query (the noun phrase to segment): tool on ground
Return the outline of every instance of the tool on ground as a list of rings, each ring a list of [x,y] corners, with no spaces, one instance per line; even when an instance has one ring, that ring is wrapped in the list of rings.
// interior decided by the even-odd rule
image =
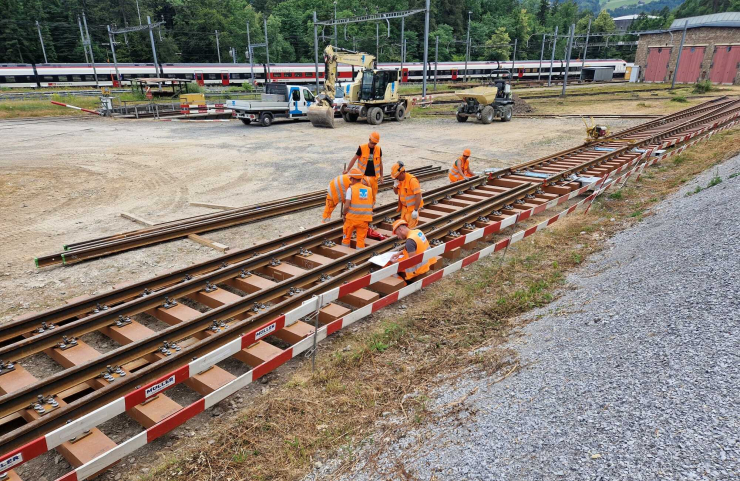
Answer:
[[[586,143],[592,142],[605,137],[609,135],[609,127],[604,125],[596,125],[592,117],[590,117],[591,125],[590,125],[581,117],[586,127],[586,131],[587,137],[585,140]]]

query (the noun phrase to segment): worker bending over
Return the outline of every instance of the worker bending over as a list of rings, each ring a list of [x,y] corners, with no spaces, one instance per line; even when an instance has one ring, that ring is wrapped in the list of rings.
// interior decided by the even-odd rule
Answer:
[[[475,176],[469,167],[469,158],[471,154],[470,149],[465,149],[461,157],[456,160],[449,172],[449,179],[452,183],[464,180]]]
[[[322,220],[323,224],[329,222],[332,213],[336,206],[342,203],[342,199],[345,197],[347,189],[350,184],[350,175],[343,174],[338,176],[330,182],[328,187],[325,207]]]
[[[403,250],[392,256],[390,262],[400,262],[422,253],[426,251],[430,246],[428,241],[422,231],[417,229],[410,229],[405,220],[399,219],[394,222],[393,227],[393,232],[404,244]],[[405,281],[407,285],[413,283],[415,278],[429,271],[432,265],[438,260],[435,256],[426,261],[407,268],[397,274]]]
[[[351,246],[352,233],[356,231],[356,248],[361,249],[365,247],[365,240],[372,217],[374,201],[372,190],[368,185],[364,184],[363,175],[359,169],[355,168],[349,172],[350,182],[343,200],[343,209],[344,223],[342,245]]]
[[[369,137],[369,142],[359,146],[354,157],[351,160],[347,168],[344,172],[345,175],[351,170],[357,161],[357,168],[364,174],[367,185],[371,186],[373,195],[373,199],[377,199],[378,185],[378,179],[383,176],[382,152],[378,144],[380,137],[379,132],[372,132]]]
[[[397,210],[400,211],[401,219],[405,220],[409,227],[413,229],[417,226],[419,211],[423,206],[423,202],[419,180],[412,174],[406,172],[403,162],[399,161],[392,166],[391,176],[394,180],[394,192],[398,194],[399,202],[399,206]]]

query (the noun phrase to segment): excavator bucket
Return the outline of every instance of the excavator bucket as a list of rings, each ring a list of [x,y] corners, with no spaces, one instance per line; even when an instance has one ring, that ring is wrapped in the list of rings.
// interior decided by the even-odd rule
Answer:
[[[308,117],[313,126],[315,127],[334,128],[334,109],[330,106],[314,105],[309,107],[308,112]]]

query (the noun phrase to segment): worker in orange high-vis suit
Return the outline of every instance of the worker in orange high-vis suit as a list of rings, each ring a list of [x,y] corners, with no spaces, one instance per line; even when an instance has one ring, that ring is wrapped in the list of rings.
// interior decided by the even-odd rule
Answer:
[[[391,176],[394,180],[394,192],[398,194],[399,202],[398,211],[400,211],[401,218],[405,220],[410,228],[415,228],[418,223],[418,218],[419,212],[423,206],[423,202],[419,180],[412,174],[406,172],[403,162],[399,161],[392,166]]]
[[[323,213],[322,222],[325,223],[329,222],[332,213],[336,206],[342,203],[342,201],[350,184],[350,175],[342,174],[333,179],[329,184],[327,190],[327,194],[324,212]]]
[[[399,219],[394,222],[393,227],[393,232],[404,244],[403,250],[393,255],[390,260],[392,262],[400,262],[422,253],[429,249],[430,244],[421,230],[409,228],[405,220]],[[424,262],[420,262],[413,266],[409,267],[398,273],[399,277],[405,280],[407,285],[413,283],[415,278],[429,271],[432,265],[438,260],[435,256]]]
[[[347,189],[343,202],[343,209],[344,223],[342,245],[351,246],[352,233],[356,231],[356,248],[361,249],[365,247],[365,240],[372,217],[374,199],[371,187],[363,183],[364,179],[363,173],[359,169],[355,168],[349,172],[350,181],[350,185]]]
[[[449,172],[449,179],[452,183],[460,181],[475,176],[469,167],[469,158],[471,154],[470,149],[465,149],[461,157],[456,160],[453,165]]]
[[[354,157],[351,160],[344,172],[346,174],[350,171],[357,161],[357,168],[364,174],[367,185],[372,186],[373,198],[377,200],[378,186],[378,179],[382,178],[383,174],[382,152],[379,144],[380,136],[378,132],[371,132],[368,143],[359,146]]]

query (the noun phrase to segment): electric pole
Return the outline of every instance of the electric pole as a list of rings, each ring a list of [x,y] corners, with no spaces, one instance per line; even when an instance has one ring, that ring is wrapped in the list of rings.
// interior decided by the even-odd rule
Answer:
[[[107,27],[109,37],[109,41],[113,58],[116,75],[116,80],[120,87],[121,83],[121,79],[119,69],[117,64],[117,60],[115,50],[115,39],[112,33],[110,24]]]
[[[586,36],[585,43],[582,56],[582,66],[581,70],[583,73],[583,68],[585,67],[585,63],[587,55],[587,51],[589,39],[591,24],[591,19],[589,19],[588,27]]]
[[[401,79],[403,79],[403,66],[405,58],[405,40],[404,36],[405,30],[405,17],[401,17],[401,62],[400,60],[401,67]]]
[[[250,63],[250,68],[251,82],[253,86],[255,83],[254,71],[253,54],[250,35],[250,31],[249,20],[246,23],[247,30],[248,48],[248,55]]]
[[[561,96],[565,96],[566,92],[568,73],[569,75],[569,69],[571,53],[574,39],[575,28],[575,24],[572,24],[571,28],[569,41],[566,56],[566,63],[563,82],[562,91]]]
[[[89,58],[87,50],[86,43],[82,27],[82,23],[79,14],[78,16],[78,24],[79,26],[82,43],[84,53],[86,62],[87,63],[89,64]]]
[[[96,87],[99,87],[99,84],[97,74],[92,46],[90,37],[87,25],[85,12],[83,10],[83,22],[86,34],[88,47],[90,51],[90,54],[95,81]]]
[[[676,80],[679,68],[683,46],[685,41],[687,30],[687,26],[688,22],[686,21],[684,25],[684,28],[679,48],[678,53],[676,65],[673,77],[671,87],[672,91],[675,87]]]
[[[434,81],[434,88],[433,86],[434,91],[436,91],[437,85],[437,79],[438,57],[438,52],[439,36],[436,36],[435,45],[435,60]]]
[[[543,34],[542,40],[541,53],[539,64],[538,75],[538,81],[540,81],[541,77],[541,72],[542,64],[544,53],[546,34]]]
[[[467,31],[466,48],[465,65],[465,69],[464,82],[467,82],[468,76],[468,65],[470,54],[470,35],[471,17],[472,11],[469,11],[468,26]]]
[[[267,19],[265,16],[264,21],[264,33],[265,37],[266,59],[266,63],[267,73],[269,77],[270,70],[269,49],[269,43],[267,27]],[[267,81],[267,76],[266,79]]]
[[[43,54],[44,58],[44,63],[48,63],[47,57],[46,53],[43,39],[39,22],[37,21],[36,20],[36,24],[42,49]]]
[[[425,18],[424,41],[423,64],[423,77],[422,92],[422,96],[426,96],[427,88],[428,55],[429,26],[430,8],[430,0],[426,0],[425,7]]]
[[[149,16],[147,16],[148,29],[149,31],[151,44],[152,48],[155,70],[156,74],[161,75],[159,68],[156,52],[155,42],[153,34],[153,30],[151,25],[151,21]]]
[[[219,31],[217,30],[215,30],[216,46],[217,50],[218,62],[220,65],[221,61],[220,50],[219,35]]]
[[[548,87],[551,86],[551,81],[552,77],[554,60],[557,41],[558,27],[556,24],[554,35],[553,38],[553,42],[551,60],[548,79]]]
[[[334,27],[334,46],[337,47],[338,43],[337,24],[335,22]],[[337,17],[337,0],[334,0],[334,21],[336,21]]]

